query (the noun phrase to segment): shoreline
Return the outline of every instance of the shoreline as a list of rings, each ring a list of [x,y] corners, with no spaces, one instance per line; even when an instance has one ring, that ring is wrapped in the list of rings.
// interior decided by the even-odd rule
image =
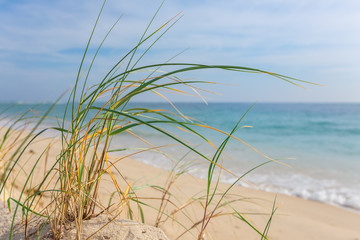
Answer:
[[[277,192],[314,201],[318,201],[345,208],[360,210],[360,179],[358,174],[360,167],[356,157],[360,154],[359,150],[358,135],[347,135],[347,127],[358,131],[358,128],[351,119],[356,119],[357,108],[349,107],[339,108],[331,104],[325,108],[313,109],[308,107],[297,109],[285,108],[276,104],[269,109],[260,103],[256,105],[259,109],[253,109],[244,121],[249,121],[249,125],[255,128],[245,128],[239,137],[263,153],[275,159],[279,159],[290,166],[290,168],[270,164],[255,171],[246,177],[247,182],[239,183],[245,187],[250,181],[250,187],[270,192]],[[228,144],[225,154],[230,157],[225,162],[225,167],[236,175],[240,174],[265,160],[251,150],[233,141]],[[209,119],[209,124],[225,131],[232,125],[230,121],[215,116],[218,110],[230,108],[222,114],[233,114],[241,112],[246,106],[242,103],[235,103],[230,106],[224,105],[206,108],[200,112],[194,111],[200,107],[193,103],[179,104],[183,111],[188,111],[187,115],[193,116],[202,121]],[[131,135],[123,134],[114,138],[115,148],[134,148],[143,147],[142,142]],[[149,141],[156,146],[169,144],[169,139],[145,129],[139,129],[141,137]],[[146,162],[164,169],[162,158],[153,157],[153,153],[148,152],[142,157],[136,159]],[[187,154],[186,149],[181,152],[170,147],[167,152],[170,156],[175,154],[175,159],[179,159],[183,155]],[[201,166],[194,175],[206,178],[207,174],[206,166]],[[203,131],[208,139],[217,143],[221,136],[214,135],[210,132]],[[202,144],[199,148],[210,157],[212,156],[211,147]],[[339,110],[342,116],[348,112],[354,111],[355,115],[351,115],[341,122],[338,118]],[[295,115],[289,119],[281,114],[290,110]],[[315,115],[305,119],[300,118],[304,113],[316,113]],[[230,175],[223,181],[230,184],[236,178]],[[278,139],[288,131],[296,136]],[[288,120],[299,119],[306,125],[297,122],[287,125]],[[57,112],[62,112],[64,103],[56,106]],[[189,137],[190,142],[197,144],[197,139]],[[29,106],[15,106],[26,111]],[[302,142],[314,143],[312,147],[307,144],[301,145]],[[49,105],[45,105],[38,110],[44,111]],[[263,115],[264,121],[254,121]],[[300,145],[296,144],[294,137],[298,137]],[[274,121],[274,116],[279,115],[279,121]],[[171,107],[162,103],[161,108]],[[331,118],[322,118],[323,113]],[[156,107],[152,104],[144,105],[148,107]],[[46,126],[47,120],[42,123],[42,127]],[[228,115],[232,118],[236,119],[235,115]],[[215,124],[223,122],[221,127]],[[296,126],[304,130],[298,131]],[[310,137],[302,137],[310,133]],[[323,147],[316,145],[322,143]],[[122,138],[117,142],[117,137]],[[138,107],[137,103],[132,107]],[[281,139],[289,139],[282,142]],[[167,158],[164,163],[168,163]],[[314,125],[314,128],[308,128]]]
[[[317,199],[306,198],[298,195],[284,193],[284,191],[275,191],[264,189],[263,189],[257,185],[259,184],[246,180],[245,182],[243,181],[238,181],[240,182],[235,185],[245,188],[253,189],[254,190],[264,192],[276,194],[279,194],[291,197],[293,197],[301,199],[308,201],[316,202],[332,206],[355,213],[359,215],[360,215],[360,209],[350,206],[343,205],[331,202],[322,201]],[[167,167],[161,167],[158,163],[154,164],[150,164],[148,160],[143,160],[143,157],[139,159],[135,157],[133,157],[134,160],[144,164],[152,166],[152,167],[160,169],[164,171],[168,171],[170,169]],[[220,180],[220,182],[224,184],[231,185],[231,182],[228,178],[224,180]],[[206,180],[207,179],[203,176],[195,176],[196,173],[187,173],[197,178],[204,180]],[[250,175],[252,174],[251,172]]]

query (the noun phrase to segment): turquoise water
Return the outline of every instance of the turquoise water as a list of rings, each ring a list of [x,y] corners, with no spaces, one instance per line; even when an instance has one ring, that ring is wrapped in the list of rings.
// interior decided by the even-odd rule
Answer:
[[[248,143],[263,153],[286,164],[271,163],[260,168],[249,174],[240,184],[245,186],[263,190],[297,196],[304,198],[360,210],[360,104],[297,104],[291,103],[269,104],[257,103],[247,114],[240,125],[253,126],[239,129],[235,136]],[[185,114],[216,128],[229,132],[252,104],[246,103],[212,103],[208,105],[200,103],[179,103],[175,105]],[[224,165],[232,172],[239,175],[267,159],[235,140],[227,146],[224,158]],[[172,167],[168,157],[178,160],[184,156],[186,160],[193,160],[197,156],[187,155],[187,150],[176,146],[170,146],[164,149],[168,156],[154,153],[148,153],[136,156],[136,158],[159,167]],[[155,145],[169,144],[169,140],[162,135],[144,128],[132,130]],[[15,104],[9,110],[2,114],[1,124],[5,124],[7,119],[19,112],[26,110],[31,107],[44,111],[50,106],[45,103],[36,107],[24,104]],[[137,139],[127,134],[114,139],[114,148],[142,146]],[[211,157],[214,149],[193,136],[188,136],[191,144]],[[202,131],[203,134],[218,145],[226,137],[209,130]],[[137,103],[129,106],[170,109],[172,107],[164,103]],[[206,177],[206,165],[202,165],[195,161],[196,165],[192,168],[191,173],[200,177]],[[224,175],[223,181],[230,182],[236,178],[231,175]],[[57,114],[63,113],[64,105],[56,105]],[[0,104],[0,112],[10,105]],[[44,125],[54,124],[49,120]],[[182,132],[176,132],[182,136]]]

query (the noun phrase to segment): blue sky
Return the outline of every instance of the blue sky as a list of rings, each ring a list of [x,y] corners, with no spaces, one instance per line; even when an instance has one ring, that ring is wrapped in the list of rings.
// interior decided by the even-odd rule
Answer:
[[[168,0],[164,4],[154,24],[158,26],[182,11],[183,17],[155,46],[142,63],[163,62],[185,49],[188,50],[173,61],[213,64],[231,64],[258,68],[325,85],[325,87],[309,86],[304,90],[285,83],[278,79],[259,75],[217,72],[199,72],[187,77],[194,79],[215,81],[222,84],[205,87],[209,90],[219,92],[221,96],[205,94],[209,101],[256,102],[360,102],[360,0],[320,0],[316,1],[304,0],[300,1],[288,0],[219,1],[209,0],[194,1],[186,0]],[[0,102],[28,102],[51,101],[73,85],[82,52],[103,1],[88,0],[70,1],[20,0],[14,1],[0,0]],[[162,0],[142,0],[124,1],[108,0],[95,35],[93,47],[97,46],[107,30],[120,15],[125,14],[106,42],[97,62],[91,81],[95,82],[108,69],[128,50],[135,44]],[[174,96],[176,101],[199,101],[197,98]],[[159,100],[155,97],[150,97],[151,102]]]

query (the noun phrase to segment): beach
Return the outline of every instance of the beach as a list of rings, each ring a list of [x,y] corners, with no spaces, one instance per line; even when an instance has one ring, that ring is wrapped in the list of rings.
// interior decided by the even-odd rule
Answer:
[[[235,186],[229,193],[228,202],[234,199],[239,199],[230,205],[245,216],[247,220],[260,230],[264,229],[274,204],[276,211],[272,219],[268,235],[269,239],[346,239],[353,240],[360,239],[360,214],[341,208],[318,202],[306,200],[300,198]],[[198,203],[188,204],[197,196],[203,195],[206,188],[206,181],[185,173],[177,177],[170,190],[172,195],[165,212],[173,217],[173,219],[165,219],[159,226],[171,240],[184,233],[184,228],[177,221],[188,227],[193,225],[202,217],[203,207]],[[116,167],[126,180],[136,191],[136,197],[152,206],[159,206],[161,195],[161,191],[148,186],[166,186],[171,172],[148,165],[130,158],[123,158],[116,156],[111,156],[112,161],[119,160]],[[219,212],[219,216],[212,219],[207,227],[204,239],[261,239],[259,235],[241,220],[227,215],[229,208],[222,208]],[[42,150],[52,141],[51,150],[47,157],[49,161],[47,166],[51,165],[51,159],[55,160],[61,146],[58,141],[50,138],[45,138],[32,143],[25,156],[30,164]],[[109,176],[104,176],[100,190],[100,197],[110,196],[112,185]],[[145,224],[153,225],[157,215],[157,211],[150,207],[144,207]],[[196,231],[196,227],[189,232],[182,235],[181,239],[196,239],[193,235]],[[44,165],[38,165],[36,177],[42,176]],[[16,195],[21,183],[19,178],[16,182],[18,186],[12,189],[12,195]],[[230,185],[220,182],[219,191],[223,191]],[[179,207],[186,211],[186,215],[179,212],[172,212]],[[10,226],[2,225],[2,230]],[[139,217],[134,218],[139,221]],[[120,216],[124,218],[125,214]]]

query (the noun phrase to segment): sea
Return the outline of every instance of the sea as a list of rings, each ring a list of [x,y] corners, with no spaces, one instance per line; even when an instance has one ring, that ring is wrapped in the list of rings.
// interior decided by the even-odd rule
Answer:
[[[174,126],[160,126],[166,131],[172,132],[187,145],[202,153],[211,160],[217,150],[208,141],[219,147],[227,137],[225,133],[230,133],[239,121],[239,127],[225,147],[219,162],[229,173],[222,171],[221,176],[221,181],[231,183],[237,180],[239,176],[245,175],[237,184],[265,191],[289,195],[330,204],[360,212],[360,103],[207,103],[175,103],[176,109],[168,103],[130,103],[127,108],[139,107],[177,111],[188,117],[182,120],[219,129],[219,132],[207,127],[193,126],[207,141],[189,132],[179,129]],[[198,155],[190,152],[188,148],[181,145],[164,134],[155,130],[143,126],[131,129],[134,135],[126,133],[115,137],[112,142],[112,152],[120,154],[126,154],[141,152],[131,157],[157,167],[169,169],[180,166],[191,174],[201,178],[206,178],[209,163]],[[21,103],[11,104],[0,103],[0,125],[8,125],[10,119],[22,112],[30,110],[31,113],[44,112],[49,108],[50,104],[25,104]],[[57,104],[50,116],[41,126],[46,127],[56,125],[55,117],[62,117],[66,104]],[[149,146],[153,146],[150,151],[142,151]],[[266,164],[257,168],[261,164],[267,162],[269,158],[273,159]]]

